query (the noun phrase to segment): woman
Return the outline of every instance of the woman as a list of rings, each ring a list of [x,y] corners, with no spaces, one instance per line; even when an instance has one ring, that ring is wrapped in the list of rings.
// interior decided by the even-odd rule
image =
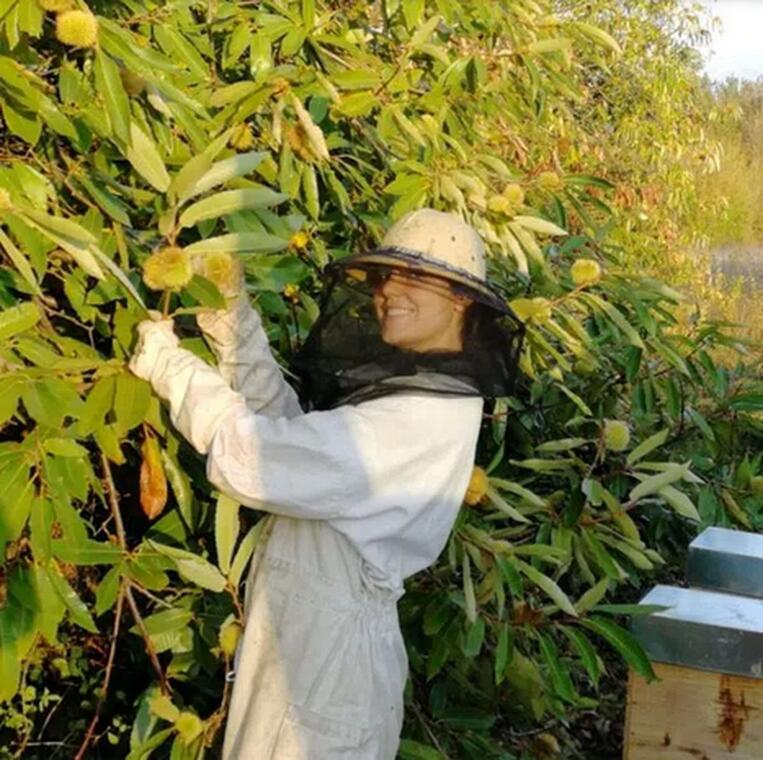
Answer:
[[[410,214],[389,229],[377,250],[347,258],[331,268],[321,314],[295,364],[302,377],[306,414],[273,359],[258,315],[241,297],[226,311],[200,317],[199,322],[218,359],[218,370],[179,347],[170,321],[144,322],[131,368],[168,402],[173,423],[199,452],[206,455],[209,481],[243,504],[275,514],[269,536],[253,560],[248,579],[245,628],[239,648],[223,756],[228,760],[393,760],[399,743],[407,662],[396,611],[405,578],[433,563],[445,545],[470,478],[485,395],[505,395],[511,382],[521,332],[499,326],[509,310],[485,282],[484,248],[477,234],[457,217],[425,208]]]

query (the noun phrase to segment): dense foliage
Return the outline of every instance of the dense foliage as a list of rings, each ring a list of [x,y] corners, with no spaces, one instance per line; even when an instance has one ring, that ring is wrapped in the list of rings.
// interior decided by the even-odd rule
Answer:
[[[240,255],[276,351],[286,362],[314,320],[321,265],[376,240],[387,222],[422,204],[462,213],[489,244],[491,276],[529,325],[521,388],[488,410],[474,483],[442,562],[413,581],[400,607],[412,663],[403,758],[538,757],[558,751],[554,727],[597,704],[597,686],[611,649],[645,675],[651,666],[620,620],[619,589],[637,590],[704,523],[761,526],[760,459],[747,457],[763,395],[742,373],[715,364],[715,348],[737,349],[721,325],[681,318],[681,295],[660,281],[634,271],[634,262],[678,268],[680,246],[697,233],[690,219],[702,207],[690,179],[716,155],[702,128],[690,42],[700,29],[695,13],[676,0],[621,2],[564,3],[547,0],[391,0],[380,4],[295,1],[249,3],[127,0],[86,6],[69,0],[0,0],[0,340],[0,542],[5,548],[0,615],[0,756],[171,757],[176,760],[216,755],[228,693],[223,679],[242,617],[239,583],[264,525],[260,516],[209,490],[201,461],[175,433],[149,387],[126,371],[137,325],[150,306],[174,315],[185,346],[211,360],[191,315],[223,304],[210,256]],[[180,266],[157,275],[151,256]]]

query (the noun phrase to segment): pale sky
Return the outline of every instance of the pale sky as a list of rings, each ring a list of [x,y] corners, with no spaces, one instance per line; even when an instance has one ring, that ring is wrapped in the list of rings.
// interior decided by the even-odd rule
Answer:
[[[753,80],[763,75],[763,0],[704,0],[714,15],[721,19],[722,29],[713,33],[712,52],[707,50],[703,51],[706,61],[705,70],[712,79],[723,80],[730,76]]]

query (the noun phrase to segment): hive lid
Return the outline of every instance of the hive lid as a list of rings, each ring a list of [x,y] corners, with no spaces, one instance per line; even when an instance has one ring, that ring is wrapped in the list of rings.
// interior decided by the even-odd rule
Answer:
[[[634,634],[651,658],[656,661],[717,672],[736,674],[756,678],[763,678],[763,600],[693,588],[689,589],[658,585],[641,600],[639,604],[666,606],[667,610],[633,618],[631,627]]]
[[[705,530],[690,544],[687,574],[690,586],[726,592],[759,598],[763,598],[763,535],[721,528],[712,527]]]

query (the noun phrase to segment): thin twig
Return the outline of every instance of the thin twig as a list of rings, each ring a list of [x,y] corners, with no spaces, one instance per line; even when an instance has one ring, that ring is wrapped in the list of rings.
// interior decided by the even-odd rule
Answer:
[[[157,604],[164,607],[169,609],[173,609],[172,605],[154,594],[141,585],[135,582],[131,582],[131,587]]]
[[[110,466],[108,459],[104,453],[101,453],[101,458],[107,495],[112,514],[114,519],[119,543],[122,550],[127,553],[128,549],[125,528],[119,508],[116,491]]]
[[[133,616],[143,638],[146,651],[159,680],[161,694],[171,694],[171,689],[159,661],[142,616],[135,601],[129,579],[125,579],[124,593]],[[105,489],[114,519],[120,546],[124,552],[128,551],[126,535],[111,471],[107,457],[102,452],[101,459],[104,473]]]
[[[159,680],[160,690],[163,695],[171,694],[172,690],[163,671],[154,647],[142,616],[138,608],[133,595],[131,585],[127,584],[125,593],[127,600],[134,618],[143,638],[146,651]]]
[[[434,747],[438,750],[445,760],[450,760],[448,755],[439,743],[434,733],[428,723],[421,709],[414,699],[412,705],[413,710],[427,734]]]
[[[171,291],[166,290],[163,295],[162,306],[162,310],[163,318],[167,319],[169,315],[170,305]]]
[[[96,727],[100,717],[101,711],[106,700],[110,683],[121,621],[127,581],[126,578],[121,585],[117,600],[110,649],[107,661],[103,683],[94,714],[91,720],[84,738],[74,760],[84,760],[86,752],[93,738]]]

